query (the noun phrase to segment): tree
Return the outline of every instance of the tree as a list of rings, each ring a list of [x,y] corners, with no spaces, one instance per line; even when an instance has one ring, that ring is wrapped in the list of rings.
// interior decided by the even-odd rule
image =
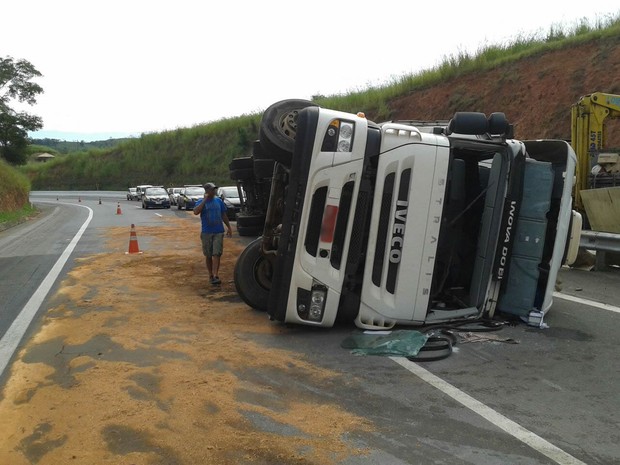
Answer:
[[[15,164],[24,164],[26,160],[26,148],[28,144],[27,133],[42,128],[42,121],[40,117],[23,112],[16,111],[9,106],[14,101],[35,105],[37,95],[43,92],[42,88],[31,80],[42,75],[28,60],[15,60],[10,57],[0,58],[0,154],[9,162]]]

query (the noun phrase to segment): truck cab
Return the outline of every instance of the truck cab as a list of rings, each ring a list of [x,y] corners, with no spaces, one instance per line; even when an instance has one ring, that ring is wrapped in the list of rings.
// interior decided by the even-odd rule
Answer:
[[[568,144],[561,141],[518,141],[511,138],[511,128],[503,114],[460,113],[447,122],[388,122],[377,125],[364,117],[309,105],[296,113],[295,140],[289,159],[278,154],[263,237],[251,244],[238,260],[234,278],[239,292],[248,304],[265,309],[273,319],[285,322],[329,327],[339,320],[354,321],[359,328],[384,329],[399,325],[417,325],[494,316],[496,310],[539,321],[550,307],[557,272],[564,259],[572,205],[571,190],[576,157]],[[272,140],[264,143],[266,151],[276,151]],[[261,143],[271,133],[262,131]],[[248,289],[249,279],[259,286]]]

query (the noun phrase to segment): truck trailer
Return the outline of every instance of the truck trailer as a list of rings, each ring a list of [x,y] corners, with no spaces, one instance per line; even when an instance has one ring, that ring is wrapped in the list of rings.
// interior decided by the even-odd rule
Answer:
[[[569,144],[560,140],[515,140],[512,127],[503,113],[458,112],[447,121],[392,121],[376,124],[362,115],[327,109],[305,100],[286,100],[273,104],[264,112],[254,156],[273,159],[273,171],[263,234],[247,246],[236,262],[234,275],[237,292],[249,306],[266,311],[271,319],[287,323],[331,327],[338,321],[353,321],[362,329],[388,329],[398,325],[425,325],[493,317],[498,312],[515,315],[532,324],[539,324],[550,307],[559,268],[576,257],[581,227],[580,215],[571,209],[576,156]]]

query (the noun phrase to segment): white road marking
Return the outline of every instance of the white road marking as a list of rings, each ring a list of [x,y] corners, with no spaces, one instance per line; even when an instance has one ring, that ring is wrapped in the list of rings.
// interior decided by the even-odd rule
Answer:
[[[426,382],[485,419],[512,436],[561,465],[586,465],[586,464],[537,435],[499,413],[433,374],[419,365],[403,357],[389,357],[394,361]]]
[[[163,217],[163,215],[158,213],[155,213],[155,215],[157,215],[159,217]]]
[[[608,304],[595,301],[566,294],[558,292],[554,292],[553,296],[558,298],[593,307],[614,312],[616,313],[620,313],[620,307],[615,306]]]
[[[0,375],[2,375],[25,333],[51,288],[54,284],[60,273],[93,217],[93,210],[87,206],[81,205],[76,205],[89,211],[88,217],[34,293],[13,322],[0,341]]]

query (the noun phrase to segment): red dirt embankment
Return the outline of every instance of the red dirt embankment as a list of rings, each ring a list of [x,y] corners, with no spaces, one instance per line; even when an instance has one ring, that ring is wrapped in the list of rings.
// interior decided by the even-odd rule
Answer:
[[[489,114],[496,111],[504,112],[511,123],[515,124],[515,137],[521,139],[555,138],[570,139],[570,108],[581,96],[595,92],[620,93],[620,37],[593,41],[577,46],[533,56],[483,72],[460,76],[444,83],[426,89],[414,90],[408,95],[395,100],[389,105],[392,110],[391,119],[448,119],[457,111],[479,111]],[[620,147],[620,129],[608,132],[608,146]]]

